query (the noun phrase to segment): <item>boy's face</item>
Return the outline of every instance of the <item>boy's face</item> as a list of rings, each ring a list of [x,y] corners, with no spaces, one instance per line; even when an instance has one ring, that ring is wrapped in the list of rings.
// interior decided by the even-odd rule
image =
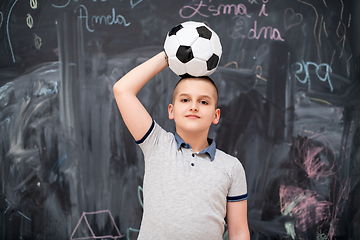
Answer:
[[[219,122],[220,114],[220,109],[216,108],[217,96],[216,90],[212,83],[203,79],[190,78],[188,79],[183,79],[177,86],[174,91],[174,99],[173,103],[169,105],[168,111],[169,115],[169,119],[174,119],[177,131],[193,133],[204,131],[208,132],[211,123],[216,124]]]

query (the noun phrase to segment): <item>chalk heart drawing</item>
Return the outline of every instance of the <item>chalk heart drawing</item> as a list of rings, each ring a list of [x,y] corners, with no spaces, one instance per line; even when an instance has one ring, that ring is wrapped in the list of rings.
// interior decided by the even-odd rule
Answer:
[[[138,4],[142,2],[142,0],[135,1],[135,2],[134,4],[134,0],[130,0],[131,8],[132,9]]]
[[[292,8],[288,8],[285,10],[284,17],[284,22],[285,28],[286,30],[290,29],[290,28],[300,24],[302,22],[303,18],[303,16],[299,13],[295,13],[293,9]]]

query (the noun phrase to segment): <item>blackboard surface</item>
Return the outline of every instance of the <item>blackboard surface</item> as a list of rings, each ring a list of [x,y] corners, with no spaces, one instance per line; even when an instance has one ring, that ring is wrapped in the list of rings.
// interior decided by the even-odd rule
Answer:
[[[244,0],[240,1],[200,0],[187,1],[133,0],[73,0],[31,1],[10,0],[0,2],[0,239],[87,239],[91,238],[136,239],[142,215],[142,183],[144,166],[142,153],[127,130],[117,109],[112,92],[112,85],[128,71],[162,50],[166,33],[177,24],[188,20],[205,22],[221,37],[223,53],[219,67],[212,76],[220,91],[221,121],[211,128],[210,136],[216,139],[217,147],[239,158],[245,168],[248,184],[248,218],[252,239],[360,239],[360,176],[360,147],[359,24],[360,2],[347,0]],[[167,130],[174,131],[174,124],[167,119],[167,104],[171,101],[172,90],[178,77],[166,68],[140,91],[139,97],[155,120]]]

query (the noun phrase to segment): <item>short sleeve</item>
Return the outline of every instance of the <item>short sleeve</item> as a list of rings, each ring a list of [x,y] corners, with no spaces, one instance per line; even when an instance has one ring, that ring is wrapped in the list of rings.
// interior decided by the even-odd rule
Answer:
[[[228,203],[229,202],[235,202],[239,201],[246,200],[248,196],[247,189],[247,185],[245,171],[240,161],[237,161],[232,170],[231,180],[231,184],[227,198]]]
[[[141,140],[137,141],[136,141],[141,149],[144,155],[145,159],[149,156],[155,151],[159,151],[160,146],[164,146],[164,142],[169,142],[172,135],[172,138],[174,138],[172,134],[167,132],[162,128],[154,121],[153,122],[153,123],[148,131]]]

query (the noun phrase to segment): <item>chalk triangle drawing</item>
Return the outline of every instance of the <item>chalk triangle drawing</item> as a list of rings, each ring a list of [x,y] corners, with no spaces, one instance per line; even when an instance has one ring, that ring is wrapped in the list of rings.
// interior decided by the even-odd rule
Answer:
[[[102,239],[107,238],[116,239],[124,237],[120,232],[116,224],[112,215],[109,210],[102,210],[104,211],[88,212],[83,212],[83,213],[72,234],[70,238],[71,240],[80,239]],[[96,224],[96,220],[104,220],[106,223],[104,227],[105,228],[100,230],[98,225]]]

